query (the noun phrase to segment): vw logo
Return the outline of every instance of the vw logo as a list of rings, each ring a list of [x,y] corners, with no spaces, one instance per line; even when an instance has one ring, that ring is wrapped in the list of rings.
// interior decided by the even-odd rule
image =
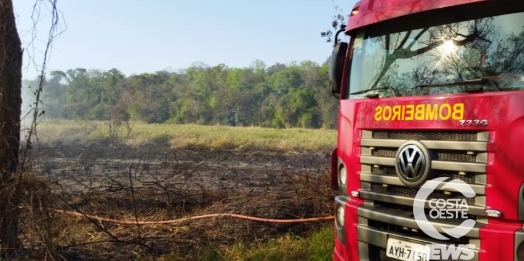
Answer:
[[[429,176],[430,162],[427,151],[424,146],[420,143],[415,141],[409,141],[401,147],[397,153],[396,160],[396,170],[398,175],[400,179],[406,186],[411,187],[418,187],[424,183]]]
[[[425,157],[421,149],[414,145],[408,145],[403,147],[398,156],[397,161],[397,165],[399,169],[399,173],[406,179],[411,181],[415,181],[421,178],[425,169]]]

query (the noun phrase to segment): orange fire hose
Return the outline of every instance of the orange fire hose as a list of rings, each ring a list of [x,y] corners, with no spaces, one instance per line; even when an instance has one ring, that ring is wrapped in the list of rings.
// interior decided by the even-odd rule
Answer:
[[[225,217],[226,216],[236,218],[262,222],[277,223],[298,223],[320,221],[329,220],[333,220],[335,216],[316,217],[312,218],[298,219],[277,219],[263,218],[244,215],[224,213],[225,214],[211,214],[195,216],[171,220],[153,221],[142,221],[120,220],[113,219],[100,217],[93,215],[89,215],[71,211],[59,210],[53,210],[57,213],[66,214],[75,216],[86,217],[97,220],[101,221],[121,224],[134,225],[146,225],[167,224],[171,224],[191,220],[195,220],[200,219],[217,217],[221,216]]]

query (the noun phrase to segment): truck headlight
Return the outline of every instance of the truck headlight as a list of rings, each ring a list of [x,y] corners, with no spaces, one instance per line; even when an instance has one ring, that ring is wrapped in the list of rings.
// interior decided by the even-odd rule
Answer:
[[[336,218],[337,226],[339,227],[343,227],[344,225],[344,214],[345,216],[344,209],[344,205],[338,205],[337,207],[336,214]]]
[[[341,185],[346,185],[347,177],[347,171],[345,167],[343,166],[342,166],[339,172],[339,181]]]

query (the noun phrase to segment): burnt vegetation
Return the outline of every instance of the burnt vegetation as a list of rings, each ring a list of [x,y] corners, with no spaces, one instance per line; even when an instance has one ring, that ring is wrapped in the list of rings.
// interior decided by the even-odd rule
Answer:
[[[326,155],[313,154],[295,155],[249,153],[239,154],[223,151],[170,150],[169,148],[153,146],[135,150],[124,157],[117,150],[103,149],[102,143],[78,148],[41,145],[35,151],[32,172],[24,175],[23,193],[29,195],[22,205],[22,240],[31,257],[38,259],[49,257],[70,260],[199,260],[212,254],[220,258],[226,249],[240,242],[247,245],[253,244],[290,232],[296,235],[306,235],[313,229],[326,224],[326,222],[296,223],[285,224],[237,219],[223,216],[163,224],[159,222],[209,214],[237,214],[276,219],[297,219],[331,215],[333,195],[329,187],[329,175],[325,167]],[[142,224],[143,220],[154,224]],[[83,154],[74,151],[83,149]],[[116,220],[108,222],[104,218]]]

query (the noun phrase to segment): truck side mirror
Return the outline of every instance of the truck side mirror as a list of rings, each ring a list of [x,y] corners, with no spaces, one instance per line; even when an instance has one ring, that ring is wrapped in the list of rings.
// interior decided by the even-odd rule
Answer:
[[[348,47],[348,43],[344,42],[338,42],[335,46],[332,54],[330,58],[329,71],[329,78],[332,91],[333,94],[338,100],[340,97],[342,80],[344,67],[344,63]]]

